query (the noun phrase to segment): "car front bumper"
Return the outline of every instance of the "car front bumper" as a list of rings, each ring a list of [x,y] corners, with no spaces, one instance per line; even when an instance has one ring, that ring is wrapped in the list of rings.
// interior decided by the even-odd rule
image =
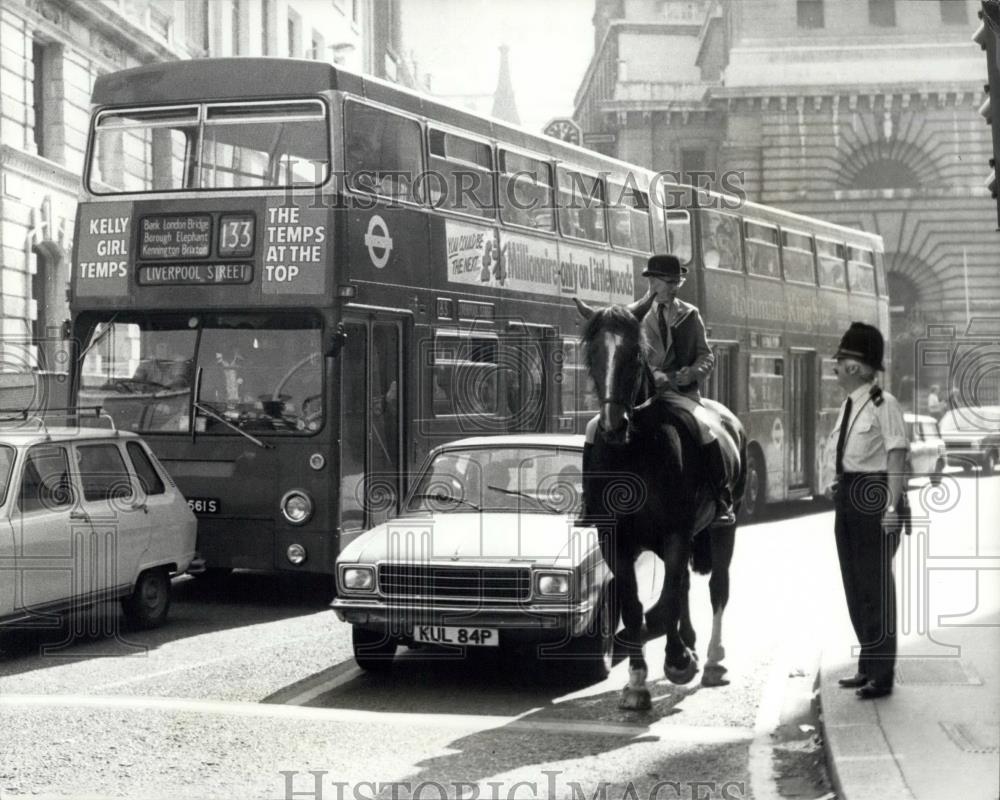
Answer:
[[[577,603],[513,604],[507,606],[484,604],[480,607],[441,604],[410,606],[394,603],[390,604],[378,598],[352,598],[339,597],[330,604],[340,620],[366,628],[388,630],[403,639],[411,637],[415,626],[457,626],[471,628],[496,628],[505,639],[554,639],[579,636],[588,629],[596,613],[598,603],[589,600]]]

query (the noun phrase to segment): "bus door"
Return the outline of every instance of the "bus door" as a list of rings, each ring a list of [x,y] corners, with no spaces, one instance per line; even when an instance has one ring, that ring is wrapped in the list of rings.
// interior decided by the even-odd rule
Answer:
[[[555,352],[560,344],[556,331],[553,327],[511,322],[507,334],[502,339],[500,361],[506,407],[504,412],[507,432],[543,432],[548,430],[549,421],[554,404],[554,374]]]
[[[340,418],[340,509],[341,549],[360,532],[384,521],[399,508],[403,493],[404,390],[402,364],[403,320],[366,317],[344,319],[346,338],[339,357]]]
[[[816,431],[815,426],[816,416],[815,353],[811,351],[793,351],[790,355],[788,390],[790,394],[789,405],[788,488],[794,490],[812,487]]]

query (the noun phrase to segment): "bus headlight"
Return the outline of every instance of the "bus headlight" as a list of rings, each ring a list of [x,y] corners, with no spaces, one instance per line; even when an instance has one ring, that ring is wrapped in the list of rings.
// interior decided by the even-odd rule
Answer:
[[[314,508],[312,499],[306,492],[299,490],[293,490],[286,493],[281,501],[281,512],[288,522],[295,525],[305,524],[312,516]]]
[[[286,556],[289,562],[295,565],[298,565],[304,563],[307,557],[307,552],[305,547],[297,543],[289,546],[286,551]]]
[[[374,569],[371,567],[350,567],[343,569],[341,574],[342,582],[344,588],[349,590],[362,591],[374,589]]]
[[[545,596],[565,596],[569,594],[570,590],[570,582],[569,575],[565,573],[538,573],[536,576],[536,586],[538,594]]]

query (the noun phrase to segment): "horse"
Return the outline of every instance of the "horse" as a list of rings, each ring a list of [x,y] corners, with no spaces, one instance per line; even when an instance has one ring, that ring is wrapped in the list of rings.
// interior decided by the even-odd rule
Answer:
[[[709,585],[714,621],[702,678],[702,686],[727,685],[721,622],[729,594],[729,571],[735,540],[736,524],[714,527],[715,507],[697,433],[656,395],[651,370],[645,358],[640,323],[655,299],[649,295],[629,305],[594,309],[576,298],[577,308],[586,321],[582,335],[586,366],[600,401],[599,414],[590,422],[583,458],[583,522],[598,528],[602,554],[614,578],[615,624],[620,611],[623,627],[617,639],[629,659],[629,681],[620,699],[620,708],[642,710],[651,708],[643,646],[645,641],[666,634],[664,675],[675,684],[689,684],[698,670],[694,631],[688,614],[689,560],[697,573],[710,574]],[[747,439],[740,421],[724,405],[705,399],[702,403],[718,412],[722,424],[718,434],[732,436],[729,448],[735,460],[733,495],[737,511],[744,490]],[[661,596],[644,618],[634,566],[640,551],[650,550],[663,560],[665,575]]]

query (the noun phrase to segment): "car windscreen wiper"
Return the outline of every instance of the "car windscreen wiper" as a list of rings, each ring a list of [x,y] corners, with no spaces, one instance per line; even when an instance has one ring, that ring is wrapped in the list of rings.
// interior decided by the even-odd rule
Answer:
[[[525,498],[531,500],[541,507],[552,513],[560,513],[559,509],[547,503],[536,496],[517,490],[513,490],[493,485],[487,485],[487,488],[502,493]]]
[[[429,499],[443,501],[449,501],[468,506],[478,511],[482,510],[480,506],[472,502],[456,496],[442,493],[418,493],[413,495],[411,499]]]

